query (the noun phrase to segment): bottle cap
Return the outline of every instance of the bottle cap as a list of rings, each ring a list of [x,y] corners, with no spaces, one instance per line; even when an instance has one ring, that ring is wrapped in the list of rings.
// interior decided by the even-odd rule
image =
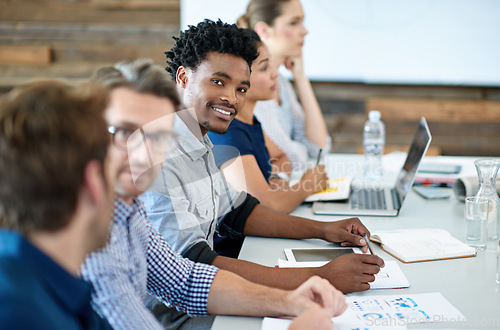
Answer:
[[[369,120],[372,121],[379,121],[381,119],[381,115],[380,111],[376,110],[371,110],[369,113]]]

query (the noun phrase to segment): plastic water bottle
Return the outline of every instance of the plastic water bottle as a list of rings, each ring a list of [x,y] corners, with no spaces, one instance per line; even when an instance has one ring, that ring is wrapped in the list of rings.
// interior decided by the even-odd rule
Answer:
[[[365,157],[364,168],[364,175],[366,179],[373,180],[381,179],[383,174],[382,159],[385,143],[385,126],[381,120],[381,116],[380,111],[373,110],[369,112],[369,120],[365,122],[363,140]]]

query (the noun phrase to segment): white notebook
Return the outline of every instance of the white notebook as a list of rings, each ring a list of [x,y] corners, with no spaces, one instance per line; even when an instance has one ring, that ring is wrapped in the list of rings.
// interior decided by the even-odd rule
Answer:
[[[347,177],[334,178],[328,179],[328,189],[312,194],[305,199],[305,202],[328,201],[343,200],[347,200],[349,197],[351,189],[351,184],[353,180],[353,176],[345,176]]]
[[[452,236],[447,230],[439,229],[421,228],[423,229],[407,229],[384,231],[373,232],[370,238],[370,240],[381,244],[381,248],[385,251],[401,261],[406,263],[468,257],[477,256],[474,248],[469,246]]]

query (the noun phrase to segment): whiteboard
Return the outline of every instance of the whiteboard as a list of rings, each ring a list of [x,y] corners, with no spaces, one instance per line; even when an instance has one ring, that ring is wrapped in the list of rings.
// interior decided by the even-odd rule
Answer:
[[[304,67],[309,78],[316,81],[353,82],[380,84],[412,84],[443,85],[500,86],[500,0],[302,0],[305,16],[305,25],[309,32],[304,44]],[[219,19],[232,24],[245,10],[249,0],[181,0],[181,26],[183,30],[189,25],[194,25],[206,18]]]

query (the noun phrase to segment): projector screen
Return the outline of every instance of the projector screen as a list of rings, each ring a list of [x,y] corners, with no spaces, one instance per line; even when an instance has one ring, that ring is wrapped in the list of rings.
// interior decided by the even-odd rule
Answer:
[[[301,0],[305,15],[305,25],[309,32],[304,44],[304,64],[307,76],[313,81],[354,82],[381,84],[463,85],[468,86],[500,86],[500,0],[309,0]],[[232,24],[245,10],[249,0],[181,0],[181,28],[196,24],[206,18],[215,20],[219,18]]]

